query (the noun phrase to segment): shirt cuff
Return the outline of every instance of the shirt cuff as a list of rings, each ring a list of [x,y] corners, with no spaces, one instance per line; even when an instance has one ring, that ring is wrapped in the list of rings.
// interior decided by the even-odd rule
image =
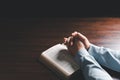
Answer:
[[[88,52],[90,55],[95,57],[99,52],[100,51],[100,47],[97,46],[93,44],[90,44],[90,49],[89,47]]]
[[[75,54],[81,56],[88,55],[89,55],[89,54],[85,48],[82,48]]]
[[[75,60],[80,66],[81,61],[81,57],[83,57],[89,55],[89,54],[85,48],[81,48],[76,54],[75,56]]]

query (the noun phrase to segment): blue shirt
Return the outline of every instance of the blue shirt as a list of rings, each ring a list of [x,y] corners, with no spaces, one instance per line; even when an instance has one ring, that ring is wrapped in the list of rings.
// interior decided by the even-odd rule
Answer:
[[[81,49],[76,53],[75,58],[76,62],[78,63],[80,67],[83,72],[83,74],[86,80],[112,80],[111,76],[99,65],[101,65],[105,66],[113,70],[120,72],[120,53],[119,51],[115,51],[107,48],[95,46],[96,45],[91,44],[89,49],[88,51],[84,48]]]

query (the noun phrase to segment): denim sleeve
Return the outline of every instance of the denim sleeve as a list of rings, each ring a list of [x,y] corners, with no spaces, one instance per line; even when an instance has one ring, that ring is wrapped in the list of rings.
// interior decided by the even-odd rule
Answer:
[[[83,74],[85,78],[85,80],[112,80],[111,76],[100,66],[94,58],[93,56],[92,58],[91,54],[90,56],[86,49],[83,48],[81,49],[76,53],[75,58],[76,62],[78,63],[80,67],[83,72]]]
[[[112,49],[101,47],[99,47],[93,44],[92,43],[88,51],[90,55],[94,57],[98,63],[102,65],[102,66],[106,66],[106,67],[115,71],[120,72],[120,51],[110,50]]]

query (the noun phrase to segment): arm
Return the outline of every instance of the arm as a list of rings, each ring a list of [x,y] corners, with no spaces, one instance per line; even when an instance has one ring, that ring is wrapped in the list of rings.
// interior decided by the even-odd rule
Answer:
[[[120,72],[120,52],[118,51],[112,50],[108,48],[100,47],[99,47],[95,45],[91,44],[89,49],[88,50],[89,54],[94,57],[97,61],[98,63],[111,69],[116,71]]]
[[[83,74],[86,80],[112,80],[112,79],[108,73],[100,66],[94,58],[95,57],[93,57],[89,54],[85,48],[85,47],[82,42],[81,42],[77,39],[75,38],[77,37],[71,37],[67,38],[64,38],[64,43],[67,45],[68,49],[73,56],[74,56],[77,63],[79,64],[80,68],[83,72]]]
[[[86,50],[85,48],[82,48],[76,53],[75,58],[76,62],[80,65],[80,67],[83,72],[83,74],[86,80],[112,80],[112,79],[108,73],[100,66],[94,58],[95,57],[93,57],[90,55],[89,54]]]
[[[91,44],[87,38],[88,37],[86,37],[80,33],[79,32],[75,32],[71,34],[73,35],[71,36],[74,36],[78,38],[81,42],[84,42],[82,43],[86,46],[85,47],[88,51],[90,55],[94,57],[97,61],[99,63],[102,65],[107,67],[113,70],[120,72],[120,52],[118,51],[112,50],[107,48],[95,46],[96,45]]]

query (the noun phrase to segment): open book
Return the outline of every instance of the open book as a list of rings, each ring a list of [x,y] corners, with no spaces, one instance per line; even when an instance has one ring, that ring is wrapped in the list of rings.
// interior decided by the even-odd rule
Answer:
[[[80,69],[79,65],[75,62],[73,56],[70,55],[67,48],[64,44],[57,44],[48,49],[43,52],[42,53],[40,56],[39,60],[49,68],[62,79],[65,80],[71,80],[73,78],[75,80],[76,77],[77,79],[78,80],[79,76],[81,76],[80,73],[82,71],[78,70]]]

